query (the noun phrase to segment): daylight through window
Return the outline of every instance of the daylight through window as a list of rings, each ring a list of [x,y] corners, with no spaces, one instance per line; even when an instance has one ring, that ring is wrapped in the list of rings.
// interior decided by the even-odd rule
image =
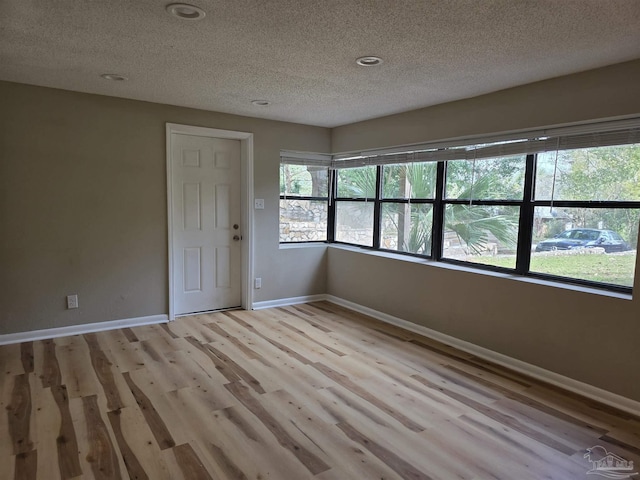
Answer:
[[[280,168],[280,242],[294,242],[327,241],[430,258],[439,261],[472,265],[482,268],[626,291],[633,287],[640,215],[640,128],[636,120],[513,135],[509,138],[447,144],[427,145],[404,152],[400,150],[340,159],[283,159]]]

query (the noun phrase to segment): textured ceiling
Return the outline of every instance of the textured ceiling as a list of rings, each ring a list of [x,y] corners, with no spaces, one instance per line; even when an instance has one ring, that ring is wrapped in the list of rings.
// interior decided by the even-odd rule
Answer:
[[[65,89],[329,127],[474,96],[531,82],[640,58],[640,0],[187,0],[208,12],[202,22],[182,21],[167,14],[164,7],[172,0],[0,0],[0,79]],[[380,67],[360,67],[355,64],[356,57],[376,54],[385,60]],[[130,77],[128,82],[110,82],[99,77],[103,73],[117,73]],[[266,108],[250,105],[253,99],[266,99],[273,103]]]

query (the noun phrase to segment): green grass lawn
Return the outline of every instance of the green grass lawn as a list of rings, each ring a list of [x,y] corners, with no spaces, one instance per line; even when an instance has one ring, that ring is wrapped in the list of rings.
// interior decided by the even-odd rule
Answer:
[[[635,267],[635,252],[629,252],[625,254],[574,254],[540,255],[532,252],[530,271],[534,272],[581,279],[632,287]],[[474,257],[473,261],[489,265],[513,268],[514,264],[514,258],[505,256],[487,257]]]

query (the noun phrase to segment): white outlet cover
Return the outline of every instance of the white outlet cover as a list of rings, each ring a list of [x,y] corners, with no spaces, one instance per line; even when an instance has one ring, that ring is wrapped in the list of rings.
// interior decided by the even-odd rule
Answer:
[[[264,209],[264,199],[255,199],[255,209]]]
[[[73,294],[75,295],[68,295],[67,298],[67,309],[73,309],[78,308],[78,298],[77,294]]]

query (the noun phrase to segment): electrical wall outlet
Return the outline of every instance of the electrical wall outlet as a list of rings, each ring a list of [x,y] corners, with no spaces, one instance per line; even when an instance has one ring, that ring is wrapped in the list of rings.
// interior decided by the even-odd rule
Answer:
[[[262,279],[260,277],[256,277],[254,283],[255,289],[260,289],[262,285]]]
[[[255,209],[263,209],[265,208],[264,199],[255,199]]]
[[[76,294],[72,294],[74,295],[69,295],[65,298],[67,298],[67,309],[74,309],[78,308],[79,304],[78,303],[78,295]]]

